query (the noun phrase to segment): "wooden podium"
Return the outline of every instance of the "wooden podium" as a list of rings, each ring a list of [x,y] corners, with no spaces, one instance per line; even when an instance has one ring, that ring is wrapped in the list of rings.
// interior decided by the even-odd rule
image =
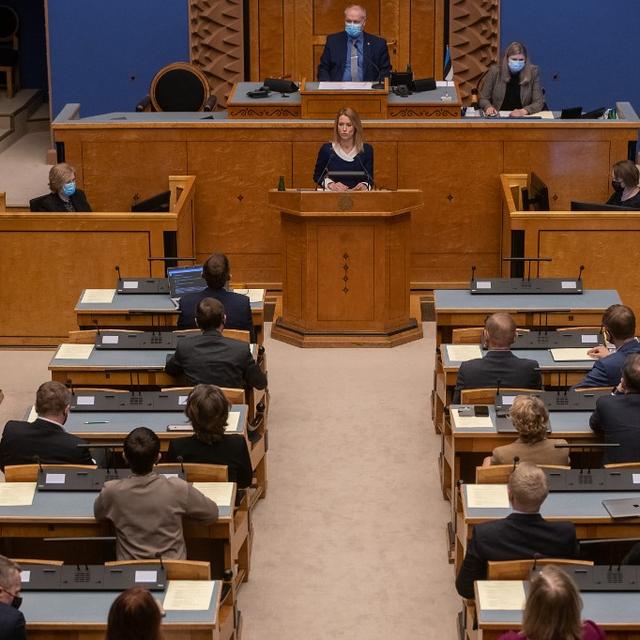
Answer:
[[[393,346],[423,337],[421,324],[409,316],[409,284],[411,211],[422,206],[422,193],[418,190],[355,192],[304,191],[292,190],[280,192],[274,190],[269,193],[269,205],[280,210],[283,241],[283,315],[277,318],[271,332],[272,337],[298,346],[311,347]]]

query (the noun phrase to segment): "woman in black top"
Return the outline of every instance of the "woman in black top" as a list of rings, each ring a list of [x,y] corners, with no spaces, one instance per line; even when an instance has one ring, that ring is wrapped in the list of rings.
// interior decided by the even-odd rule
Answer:
[[[229,402],[218,386],[204,384],[199,384],[194,387],[188,398],[185,413],[190,420],[194,430],[194,436],[171,440],[167,455],[168,462],[176,462],[180,456],[183,462],[228,465],[229,482],[236,482],[239,489],[251,486],[252,476],[252,466],[245,435],[233,434],[224,434],[229,412]]]
[[[622,160],[614,164],[612,168],[612,185],[614,192],[612,196],[608,199],[607,204],[640,209],[640,173],[637,166],[630,160]]]
[[[92,212],[84,192],[76,187],[76,173],[74,167],[66,163],[58,163],[52,167],[49,173],[49,186],[52,193],[35,198],[30,201],[30,212]]]

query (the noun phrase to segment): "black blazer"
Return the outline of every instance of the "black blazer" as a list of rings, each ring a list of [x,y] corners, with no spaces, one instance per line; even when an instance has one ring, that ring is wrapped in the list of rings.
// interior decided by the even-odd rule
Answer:
[[[461,568],[456,580],[456,588],[461,597],[474,598],[474,581],[487,579],[487,561],[513,560],[533,558],[536,554],[542,557],[565,558],[571,559],[577,558],[578,550],[574,524],[567,522],[549,522],[544,520],[540,514],[531,514],[513,513],[504,519],[480,524],[475,527]]]
[[[212,384],[222,387],[264,389],[267,384],[267,379],[252,356],[247,343],[225,337],[215,330],[210,330],[201,334],[182,338],[178,343],[175,353],[168,357],[165,369],[168,374],[175,376],[185,375],[189,384]]]
[[[486,352],[483,358],[474,359],[461,364],[458,373],[453,398],[453,403],[460,403],[460,393],[461,389],[496,387],[499,381],[500,387],[513,387],[531,389],[541,389],[541,376],[538,370],[539,364],[534,360],[519,358],[510,351],[503,351],[491,350]]]
[[[24,615],[18,610],[6,603],[0,603],[0,640],[26,640],[26,628]]]
[[[87,442],[74,435],[68,433],[61,427],[48,421],[39,418],[32,423],[20,421],[9,421],[5,426],[0,445],[0,468],[4,469],[5,465],[34,463],[34,456],[38,456],[42,464],[94,464],[88,449],[76,446]]]
[[[50,193],[30,200],[30,212],[58,212],[67,213],[64,203],[57,193]],[[85,193],[78,188],[75,193],[69,198],[76,212],[93,212],[86,198]]]
[[[235,434],[224,435],[220,442],[210,445],[198,440],[195,435],[189,437],[170,440],[167,456],[167,462],[176,462],[180,455],[184,462],[227,465],[228,469],[229,481],[237,483],[239,488],[244,488],[250,486],[252,481],[252,465],[246,440],[243,435]]]
[[[199,292],[188,294],[181,297],[179,303],[180,315],[177,326],[181,329],[196,328],[195,315],[197,306],[201,300],[211,297],[218,300],[223,304],[226,317],[225,328],[245,330],[250,332],[251,342],[256,343],[250,303],[248,296],[223,289],[213,289],[208,287]]]
[[[619,447],[605,448],[603,454],[603,464],[630,462],[640,461],[640,394],[632,393],[602,396],[598,398],[595,409],[590,418],[590,428],[603,437],[605,443],[619,443]]]

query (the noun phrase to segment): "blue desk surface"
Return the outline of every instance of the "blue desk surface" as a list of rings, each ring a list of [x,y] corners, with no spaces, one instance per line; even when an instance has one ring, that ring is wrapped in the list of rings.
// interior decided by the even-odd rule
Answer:
[[[459,290],[435,290],[434,295],[434,301],[436,313],[458,312],[503,311],[550,311],[591,310],[602,311],[611,305],[622,303],[616,290],[587,290],[582,294],[519,295],[515,294],[500,294],[473,295],[467,290]]]
[[[69,623],[106,625],[109,609],[112,603],[120,592],[84,592],[22,591],[23,601],[21,608],[27,621],[27,630],[30,625],[59,624]],[[166,611],[166,616],[162,619],[163,624],[216,624],[222,585],[221,581],[215,579],[212,597],[208,609],[197,611]],[[166,592],[151,592],[160,602],[164,601]]]

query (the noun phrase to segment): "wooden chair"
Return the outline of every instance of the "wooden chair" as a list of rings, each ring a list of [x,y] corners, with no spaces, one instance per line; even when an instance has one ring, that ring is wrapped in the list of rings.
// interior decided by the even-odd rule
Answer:
[[[602,465],[607,469],[632,469],[636,468],[640,469],[640,461],[635,462],[617,463],[613,463]]]
[[[12,98],[14,94],[19,87],[19,76],[20,72],[19,55],[19,39],[18,37],[20,25],[18,15],[13,8],[5,5],[0,5],[0,71],[6,75],[7,98]],[[10,46],[3,46],[3,42],[9,45]]]
[[[225,465],[197,463],[183,463],[183,467],[186,473],[189,482],[228,482],[228,467]],[[181,463],[161,463],[155,466],[158,473],[162,473],[163,469],[174,468]]]
[[[590,387],[576,388],[574,392],[583,393],[602,393],[611,392],[614,386],[607,386],[605,387]]]
[[[480,404],[491,405],[495,404],[495,400],[498,389],[495,387],[487,388],[473,388],[461,390],[461,404]],[[504,394],[513,395],[527,395],[535,393],[540,393],[540,389],[508,388],[501,387],[500,392]]]
[[[600,326],[575,326],[573,327],[565,327],[557,328],[556,331],[561,332],[589,331],[590,331],[600,335],[602,327]]]
[[[37,480],[40,465],[36,464],[22,464],[20,465],[9,465],[5,466],[4,473],[6,482],[36,482]],[[95,465],[56,464],[55,464],[41,464],[45,471],[59,472],[70,469],[97,469]]]
[[[167,559],[163,559],[162,563],[166,571],[167,578],[170,580],[210,580],[211,576],[210,563],[205,561],[185,560]],[[136,565],[140,567],[159,564],[159,560],[154,559],[152,560],[122,560],[105,562],[105,567],[112,567]]]
[[[20,565],[28,564],[49,566],[53,566],[60,567],[65,563],[63,561],[53,560],[38,559],[26,558],[10,558],[15,562]]]
[[[541,566],[549,565],[570,566],[592,566],[595,564],[591,561],[570,559],[548,558],[541,558],[536,560],[532,559],[501,561],[488,561],[487,576],[487,580],[527,580],[534,565],[535,564]]]
[[[223,331],[223,336],[232,339],[238,340],[243,342],[250,343],[250,332],[246,330],[242,330],[225,328]],[[201,333],[200,329],[183,329],[172,332],[179,335],[197,335]]]
[[[69,331],[68,342],[74,344],[94,344],[98,333],[98,329],[93,329],[89,330],[79,330]],[[141,331],[118,329],[108,329],[110,334],[118,333],[121,334],[142,333]]]
[[[484,327],[466,327],[464,328],[457,328],[452,330],[452,344],[480,344],[483,335]]]
[[[503,465],[493,465],[485,467],[476,467],[476,484],[506,484],[514,468],[514,464],[507,464]],[[571,467],[564,465],[537,465],[543,469],[567,470]]]
[[[244,389],[228,388],[220,388],[231,404],[246,404],[245,392]],[[165,387],[160,390],[164,392],[171,391],[177,391],[188,395],[193,389],[193,387]]]
[[[126,394],[130,392],[125,389],[100,388],[96,387],[74,387],[73,390],[74,393],[79,392],[89,392],[87,393],[96,392],[103,392],[117,394]]]

